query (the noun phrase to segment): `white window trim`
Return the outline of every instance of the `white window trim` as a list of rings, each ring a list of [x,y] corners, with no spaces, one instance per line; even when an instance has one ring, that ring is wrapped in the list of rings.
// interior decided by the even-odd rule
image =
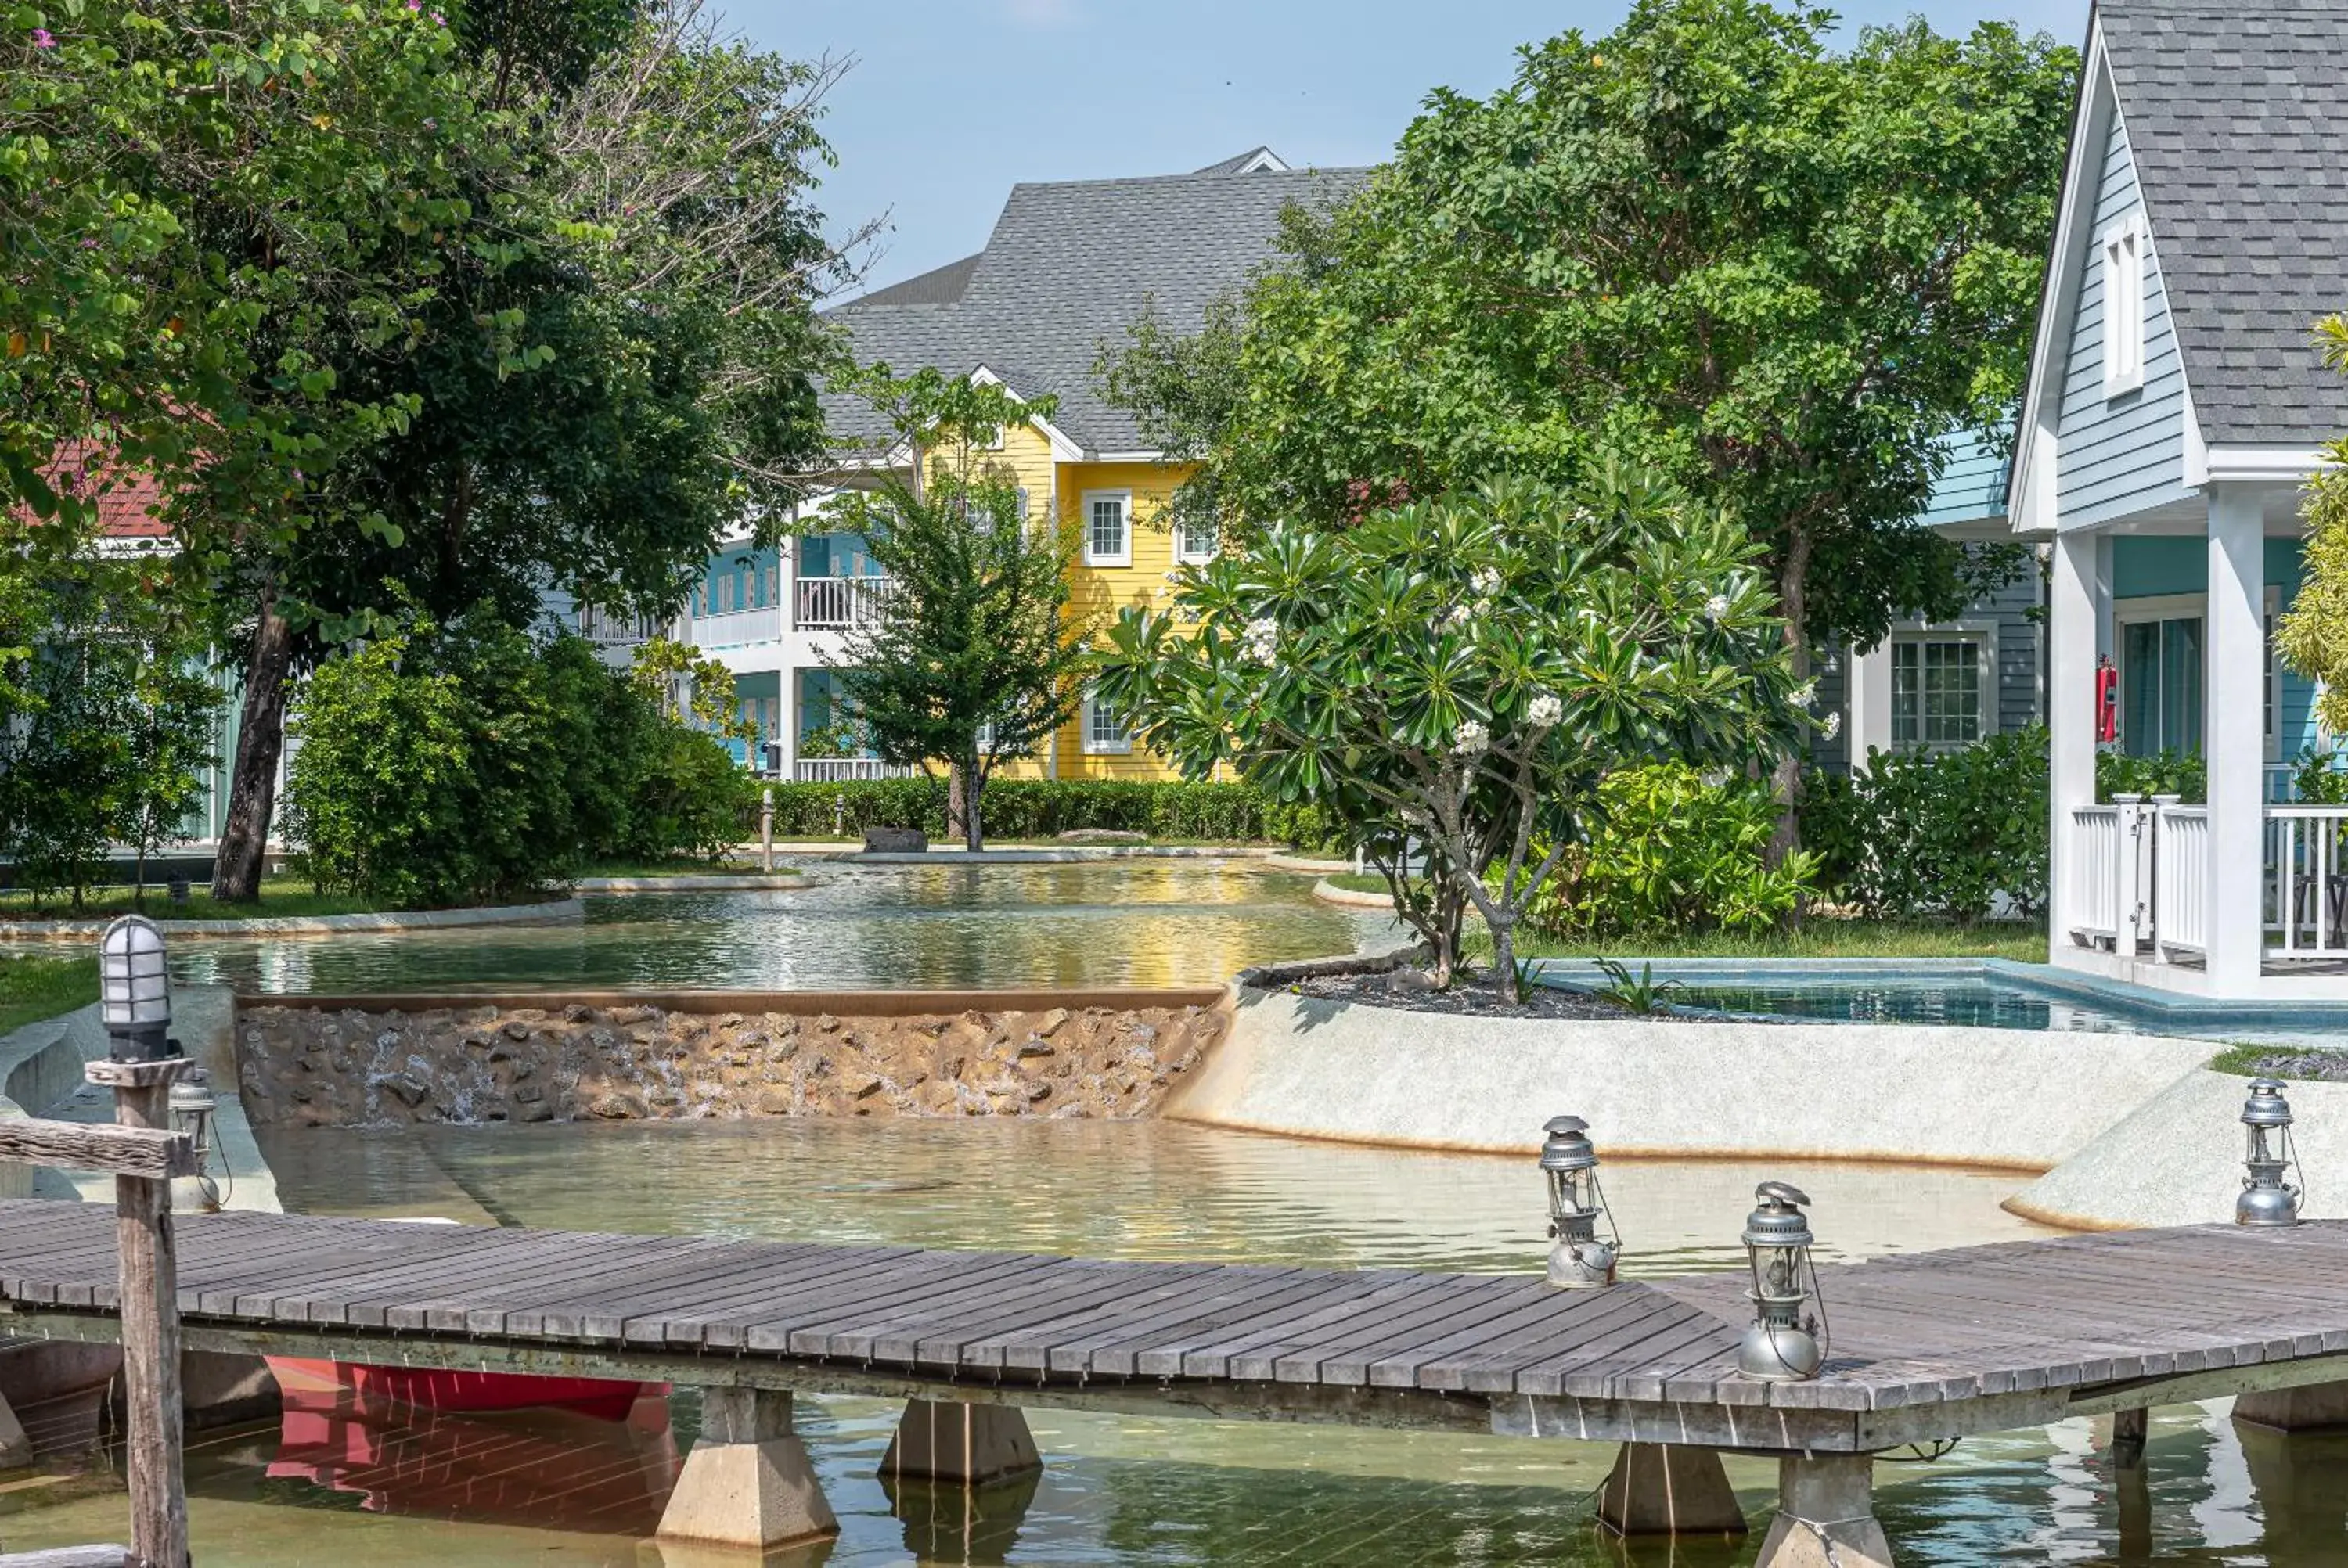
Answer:
[[[1887,699],[1890,703],[1885,744],[1893,751],[1958,751],[2001,733],[2001,693],[1998,682],[1997,622],[1988,619],[1967,619],[1947,623],[1908,623],[1896,626],[1886,641],[1887,655],[1900,642],[1968,641],[1973,644],[1979,664],[1978,692],[1982,705],[1977,718],[1976,743],[1913,741],[1897,740],[1896,664],[1889,656],[1884,668]]]
[[[1178,519],[1174,526],[1174,540],[1175,555],[1178,564],[1200,565],[1210,563],[1217,555],[1217,549],[1213,545],[1202,552],[1189,548],[1187,540],[1189,530],[1187,522]],[[1215,533],[1220,543],[1220,527]]]
[[[1080,742],[1083,753],[1088,755],[1129,755],[1133,750],[1130,720],[1125,725],[1125,738],[1121,741],[1101,741],[1095,738],[1095,715],[1099,705],[1096,698],[1088,694],[1084,701],[1080,716]]]
[[[2096,257],[2101,270],[2103,393],[2107,401],[2141,390],[2144,384],[2148,309],[2148,241],[2140,212],[2132,212],[2102,232]]]
[[[1082,491],[1080,498],[1080,519],[1083,531],[1083,564],[1089,567],[1119,568],[1131,566],[1134,524],[1131,489],[1100,489]],[[1122,507],[1124,548],[1116,554],[1098,554],[1093,548],[1093,510],[1096,501],[1117,500]]]

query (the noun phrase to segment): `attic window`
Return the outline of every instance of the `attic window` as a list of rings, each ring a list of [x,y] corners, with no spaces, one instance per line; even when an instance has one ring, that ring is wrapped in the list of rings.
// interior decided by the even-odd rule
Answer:
[[[2139,390],[2144,383],[2146,334],[2145,242],[2142,230],[2132,217],[2104,234],[2102,245],[2104,393],[2108,400]]]

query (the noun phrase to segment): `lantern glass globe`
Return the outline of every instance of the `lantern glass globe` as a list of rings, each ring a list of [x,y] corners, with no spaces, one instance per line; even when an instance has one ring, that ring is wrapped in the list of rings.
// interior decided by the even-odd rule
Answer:
[[[139,916],[125,916],[110,923],[100,937],[101,1022],[109,1029],[168,1027],[172,1014],[163,937],[152,922]]]

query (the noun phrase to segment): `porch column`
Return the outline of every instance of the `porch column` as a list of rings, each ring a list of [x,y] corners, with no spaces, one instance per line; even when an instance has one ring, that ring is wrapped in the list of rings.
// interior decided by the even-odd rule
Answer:
[[[2049,896],[2051,958],[2057,963],[2073,944],[2069,932],[2080,918],[2075,890],[2076,848],[2071,818],[2074,809],[2094,804],[2096,788],[2095,667],[2104,603],[2098,574],[2098,537],[2090,531],[2058,533],[2053,548],[2049,587],[2047,640],[2050,835]]]
[[[2208,774],[2209,835],[2207,968],[2213,995],[2248,996],[2255,992],[2263,943],[2263,730],[2266,691],[2263,614],[2263,518],[2259,491],[2238,484],[2211,487],[2208,532],[2203,747]]]
[[[1890,750],[1892,743],[1891,704],[1891,640],[1889,634],[1874,649],[1862,652],[1854,644],[1848,651],[1849,725],[1848,735],[1849,766],[1855,774],[1865,768],[1869,749]]]
[[[784,781],[796,780],[797,750],[801,724],[799,710],[799,668],[789,662],[787,651],[786,661],[778,673],[780,686],[778,704],[779,714],[778,740],[780,747],[778,764],[778,777]]]

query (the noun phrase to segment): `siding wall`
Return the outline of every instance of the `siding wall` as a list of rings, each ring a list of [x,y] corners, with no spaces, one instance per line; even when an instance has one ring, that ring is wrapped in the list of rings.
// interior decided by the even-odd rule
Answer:
[[[2146,311],[2145,373],[2142,389],[2107,401],[2103,386],[2104,284],[2101,253],[2104,233],[2143,206],[2123,124],[2116,111],[2111,117],[2064,373],[2058,428],[2058,514],[2063,526],[2106,521],[2183,497],[2183,421],[2186,412],[2184,380],[2155,250],[2144,252]]]

